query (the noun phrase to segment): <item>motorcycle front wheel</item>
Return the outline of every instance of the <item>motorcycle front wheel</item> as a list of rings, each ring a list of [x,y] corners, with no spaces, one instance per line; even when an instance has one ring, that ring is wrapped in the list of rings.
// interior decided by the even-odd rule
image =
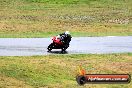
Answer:
[[[48,47],[48,49],[47,47],[48,51],[49,53],[52,49],[52,44],[53,46],[52,42]]]

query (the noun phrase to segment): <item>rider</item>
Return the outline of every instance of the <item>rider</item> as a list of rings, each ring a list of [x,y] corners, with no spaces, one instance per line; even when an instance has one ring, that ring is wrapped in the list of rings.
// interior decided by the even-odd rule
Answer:
[[[58,35],[57,38],[60,38],[61,40],[64,44],[69,46],[69,42],[70,43],[72,37],[71,36],[69,31],[65,31],[65,32]]]

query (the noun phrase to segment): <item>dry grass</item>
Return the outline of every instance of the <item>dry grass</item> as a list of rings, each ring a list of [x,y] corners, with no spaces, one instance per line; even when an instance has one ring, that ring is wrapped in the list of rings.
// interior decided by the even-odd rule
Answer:
[[[0,63],[1,61],[0,68],[0,79],[5,79],[1,82],[3,87],[8,87],[13,85],[16,87],[18,86],[23,87],[27,86],[28,88],[29,84],[31,87],[44,87],[65,88],[82,88],[76,83],[75,78],[75,77],[78,73],[77,70],[79,65],[82,64],[83,64],[83,68],[85,68],[88,74],[124,74],[129,73],[127,74],[132,74],[132,55],[130,54],[112,54],[100,55],[96,55],[92,54],[94,55],[56,55],[42,56],[22,57],[0,57]],[[109,85],[104,84],[100,85],[96,84],[92,84],[83,86],[85,88],[111,88],[115,87],[122,88],[120,87],[127,88],[131,88],[132,86],[131,82],[130,84],[119,84]],[[8,82],[5,81],[8,79],[12,80]]]
[[[0,33],[5,36],[9,37],[8,34],[12,34],[9,36],[11,37],[16,34],[22,34],[23,36],[22,37],[26,36],[29,33],[34,35],[30,37],[44,37],[41,35],[37,35],[37,33],[44,33],[43,35],[47,34],[46,36],[51,35],[47,33],[50,32],[52,33],[50,34],[54,34],[54,32],[62,32],[66,30],[67,30],[71,31],[75,37],[76,36],[80,35],[79,34],[82,36],[93,36],[114,35],[130,35],[132,34],[131,15],[131,9],[132,9],[130,0],[124,1],[119,1],[111,2],[111,0],[107,1],[103,3],[105,1],[90,1],[89,5],[84,2],[81,4],[52,4],[51,2],[47,3],[29,2],[25,0],[12,0],[14,1],[8,0],[2,0],[0,6],[1,7],[0,14]],[[16,35],[16,38],[20,36]],[[113,4],[114,5],[109,5],[109,4]],[[73,33],[78,33],[74,35],[75,34]]]
[[[24,84],[26,83],[15,78],[10,77],[2,75],[0,75],[0,88],[32,88],[32,87],[26,84]]]

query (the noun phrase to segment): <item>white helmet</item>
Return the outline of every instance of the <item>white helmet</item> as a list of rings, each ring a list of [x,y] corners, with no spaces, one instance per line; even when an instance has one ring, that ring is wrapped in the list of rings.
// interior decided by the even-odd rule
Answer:
[[[71,33],[68,31],[65,32],[66,35]]]

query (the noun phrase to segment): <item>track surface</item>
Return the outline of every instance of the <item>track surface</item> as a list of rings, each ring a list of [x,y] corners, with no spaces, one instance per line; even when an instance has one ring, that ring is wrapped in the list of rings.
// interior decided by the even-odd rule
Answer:
[[[68,48],[66,53],[64,54],[91,54],[89,53],[96,54],[115,53],[119,53],[132,52],[132,36],[121,37],[110,36],[106,36],[108,37],[73,37],[71,43],[70,42],[70,47]],[[0,38],[0,56],[27,56],[40,55],[57,54],[61,54],[60,51],[61,50],[54,50],[50,53],[47,52],[47,46],[52,42],[50,38]]]

